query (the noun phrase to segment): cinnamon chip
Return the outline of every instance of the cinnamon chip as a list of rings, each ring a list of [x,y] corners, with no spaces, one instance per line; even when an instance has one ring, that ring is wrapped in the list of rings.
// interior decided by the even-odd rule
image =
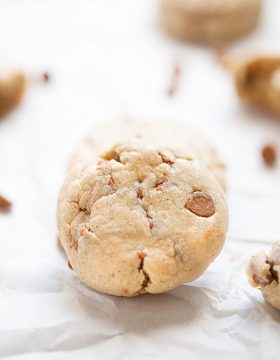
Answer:
[[[187,209],[196,215],[202,217],[208,217],[212,216],[215,212],[215,208],[213,200],[207,193],[198,191],[192,194],[185,205],[186,210]]]
[[[142,188],[138,188],[137,192],[137,196],[141,201],[143,198],[143,192]]]
[[[169,157],[164,154],[160,152],[159,154],[161,157],[163,162],[168,164],[170,165],[174,164],[174,161],[169,158]]]
[[[49,82],[50,80],[50,76],[48,72],[44,72],[42,75],[43,81],[45,82]]]
[[[110,150],[110,151],[105,152],[102,156],[103,159],[108,160],[114,160],[118,162],[120,162],[120,158],[118,153],[115,151],[114,150]]]
[[[69,260],[68,259],[68,263],[67,264],[70,270],[73,270],[73,268]]]
[[[275,147],[273,145],[269,145],[264,146],[262,150],[262,156],[264,161],[266,165],[271,166],[272,166],[275,164],[277,159],[277,155]]]
[[[10,209],[12,205],[12,204],[9,200],[4,197],[0,195],[0,210],[10,210]]]
[[[146,253],[142,252],[141,252],[137,255],[142,259],[143,259],[148,255]]]

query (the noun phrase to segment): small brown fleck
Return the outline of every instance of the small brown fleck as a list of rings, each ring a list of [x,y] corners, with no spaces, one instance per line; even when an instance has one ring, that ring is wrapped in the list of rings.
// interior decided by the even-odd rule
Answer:
[[[268,259],[267,258],[266,263],[270,265],[270,270],[269,268],[270,274],[269,281],[272,282],[273,280],[277,280],[275,281],[279,282],[278,273],[275,269],[274,271],[274,266],[275,264],[273,260],[272,259]]]
[[[169,96],[173,96],[176,92],[178,90],[178,86],[179,82],[182,72],[182,70],[180,64],[176,63],[173,67],[171,79],[170,86],[169,84],[168,92],[167,92]]]
[[[142,188],[139,187],[137,190],[137,196],[141,201],[143,198],[143,192]]]
[[[156,187],[157,192],[158,191],[162,190],[162,186],[160,186],[166,182],[168,182],[168,177],[166,176],[162,176],[162,177],[158,179]]]
[[[174,161],[169,158],[169,157],[164,154],[160,152],[159,154],[161,157],[163,162],[168,164],[170,165],[174,164]]]
[[[267,166],[271,166],[275,165],[277,158],[277,153],[275,148],[273,145],[267,144],[269,145],[264,146],[262,150],[262,154],[263,160]]]
[[[154,225],[152,219],[149,217],[147,217],[150,230],[152,229]]]
[[[0,210],[6,210],[4,211],[10,210],[10,209],[12,205],[11,201],[10,201],[6,198],[5,197],[0,195]]]
[[[162,176],[162,177],[158,179],[157,186],[162,184],[168,181],[168,177],[166,176]]]
[[[50,80],[50,74],[48,72],[44,72],[42,75],[43,81],[45,82],[49,82]]]
[[[193,157],[192,156],[188,156],[187,155],[186,160],[191,161],[193,160]]]
[[[110,178],[108,185],[112,186],[113,188],[115,184],[113,179],[111,175]]]
[[[188,200],[185,205],[185,208],[192,212],[193,213],[198,216],[204,217],[208,217],[212,216],[215,212],[215,208],[213,200],[207,193],[199,191],[197,191],[192,194]]]
[[[69,260],[68,259],[68,263],[67,263],[70,270],[73,270],[73,268]]]

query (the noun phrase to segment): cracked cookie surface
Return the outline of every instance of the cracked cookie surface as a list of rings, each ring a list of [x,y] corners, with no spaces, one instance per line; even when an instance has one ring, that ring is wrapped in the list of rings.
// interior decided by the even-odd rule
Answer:
[[[280,285],[279,281],[280,277],[280,240],[279,242],[274,243],[270,251],[266,254],[265,252],[261,252],[252,257],[249,262],[247,270],[248,278],[249,282],[252,286],[260,289],[265,299],[275,308],[280,310]]]
[[[147,292],[158,293],[171,289],[185,282],[192,281],[202,274],[219,253],[223,245],[227,226],[227,208],[223,190],[216,178],[223,180],[221,174],[221,164],[213,150],[205,143],[199,144],[199,137],[194,140],[194,133],[187,128],[178,127],[178,137],[173,138],[170,126],[157,126],[140,122],[136,124],[115,124],[113,134],[105,134],[109,124],[96,130],[91,137],[86,140],[74,156],[69,168],[68,175],[61,190],[58,205],[58,221],[59,235],[73,269],[84,283],[90,287],[106,293],[122,296],[132,296]],[[169,127],[170,136],[165,139],[165,131]],[[196,151],[192,149],[191,142],[188,137],[196,144]]]

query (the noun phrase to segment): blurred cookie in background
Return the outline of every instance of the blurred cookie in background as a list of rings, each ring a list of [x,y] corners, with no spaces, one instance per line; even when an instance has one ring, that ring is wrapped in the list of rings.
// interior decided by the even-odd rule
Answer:
[[[224,42],[234,40],[246,35],[255,29],[258,23],[261,11],[261,0],[170,0],[160,0],[161,22],[164,29],[171,35],[180,39],[194,42],[209,43]]]
[[[280,116],[280,56],[258,55],[259,56],[254,56],[240,62],[232,67],[236,89],[240,99],[264,109],[268,110]]]
[[[1,72],[0,77],[0,117],[2,117],[11,111],[15,107],[19,104],[21,100],[25,90],[26,78],[23,72],[19,71],[15,71],[13,72]]]

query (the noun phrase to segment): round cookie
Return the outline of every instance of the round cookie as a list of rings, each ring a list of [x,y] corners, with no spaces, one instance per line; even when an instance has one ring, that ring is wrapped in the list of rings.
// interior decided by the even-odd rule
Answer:
[[[241,99],[265,109],[269,110],[279,115],[280,115],[280,57],[274,56],[257,56],[248,59],[235,66],[234,73],[236,89],[238,94]]]
[[[280,285],[279,281],[280,277],[280,241],[275,243],[274,243],[271,249],[268,254],[261,252],[251,258],[248,265],[247,271],[249,282],[252,286],[260,289],[266,301],[270,303],[274,307],[280,310]]]
[[[161,21],[165,30],[173,36],[180,39],[197,42],[206,43],[230,41],[241,37],[252,31],[256,26],[259,19],[261,8],[261,0],[168,0],[160,0],[161,10]]]
[[[223,189],[215,177],[216,169],[221,179],[221,163],[213,150],[205,143],[204,139],[180,124],[173,123],[169,125],[165,123],[152,124],[140,122],[121,123],[105,124],[96,128],[73,157],[68,174],[61,190],[58,202],[58,224],[59,236],[74,271],[87,286],[109,294],[123,296],[133,296],[143,293],[160,293],[197,278],[202,274],[222,249],[227,228],[227,207]]]

